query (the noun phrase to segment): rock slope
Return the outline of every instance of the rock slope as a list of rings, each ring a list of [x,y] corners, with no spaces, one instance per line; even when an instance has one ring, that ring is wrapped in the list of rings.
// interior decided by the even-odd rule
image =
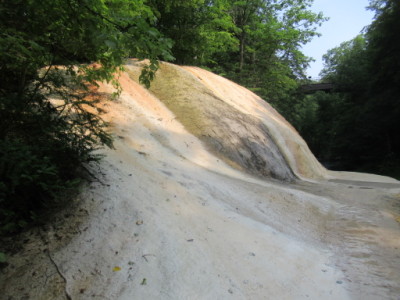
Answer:
[[[131,60],[119,78],[123,90],[120,99],[101,103],[115,137],[115,149],[102,151],[106,155],[97,174],[98,180],[85,187],[73,208],[59,215],[51,227],[26,232],[21,251],[9,257],[9,264],[0,274],[0,293],[5,299],[322,299],[397,299],[400,292],[400,265],[399,261],[400,237],[400,183],[393,179],[365,174],[329,172],[318,163],[296,131],[270,106],[251,92],[229,81],[204,70],[163,63],[149,92],[137,83],[140,63]],[[102,84],[99,91],[106,95],[113,92],[112,87]]]

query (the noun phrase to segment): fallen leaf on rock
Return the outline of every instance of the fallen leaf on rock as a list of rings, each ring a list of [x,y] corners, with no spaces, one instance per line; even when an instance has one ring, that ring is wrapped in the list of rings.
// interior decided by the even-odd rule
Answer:
[[[114,272],[120,271],[122,269],[118,266],[115,266],[113,269]]]

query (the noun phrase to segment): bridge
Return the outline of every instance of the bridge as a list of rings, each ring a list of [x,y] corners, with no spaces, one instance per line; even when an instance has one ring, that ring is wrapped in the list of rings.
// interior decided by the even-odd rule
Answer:
[[[331,92],[335,87],[336,86],[332,83],[313,83],[309,84],[306,84],[301,86],[302,91],[305,93],[316,93],[314,92],[320,91]]]

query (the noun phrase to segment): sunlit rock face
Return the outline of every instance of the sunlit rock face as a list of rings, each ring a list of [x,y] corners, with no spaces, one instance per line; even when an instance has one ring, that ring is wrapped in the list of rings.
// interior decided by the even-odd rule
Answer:
[[[114,138],[114,149],[99,150],[104,157],[99,166],[91,169],[96,180],[87,184],[71,207],[51,218],[52,222],[42,228],[32,228],[17,241],[10,239],[12,251],[21,247],[21,251],[6,258],[9,265],[0,271],[0,299],[266,299],[397,299],[400,294],[400,264],[398,259],[400,244],[399,215],[400,184],[396,180],[376,175],[327,171],[320,166],[295,130],[263,100],[244,88],[202,69],[162,63],[150,90],[145,89],[137,80],[141,70],[138,62],[131,59],[118,77],[122,91],[117,99],[109,101],[116,87],[102,82],[93,90],[103,98],[91,112],[100,112]],[[300,178],[313,180],[282,184],[271,177],[289,181]]]
[[[293,127],[266,102],[250,91],[224,78],[202,69],[194,67],[183,67],[163,62],[156,74],[156,78],[151,84],[150,91],[174,113],[178,121],[192,134],[199,138],[211,152],[230,165],[253,175],[273,178],[286,181],[293,181],[296,177],[303,178],[322,178],[326,176],[326,171],[318,162],[310,151],[306,144]],[[137,82],[142,64],[131,60],[126,66],[126,70],[130,78]]]

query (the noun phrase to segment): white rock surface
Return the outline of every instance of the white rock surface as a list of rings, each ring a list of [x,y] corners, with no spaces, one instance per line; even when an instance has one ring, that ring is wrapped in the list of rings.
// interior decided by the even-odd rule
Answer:
[[[3,271],[0,287],[6,299],[83,299],[335,299],[397,299],[400,292],[400,225],[395,219],[399,217],[400,183],[388,178],[366,175],[328,172],[321,167],[312,156],[310,163],[320,172],[317,179],[296,167],[295,154],[289,163],[294,173],[309,180],[290,184],[252,176],[227,164],[218,156],[210,152],[206,144],[187,131],[174,114],[156,97],[136,83],[125,72],[120,79],[124,89],[119,100],[102,104],[108,113],[105,117],[111,124],[116,139],[115,150],[103,151],[107,155],[102,164],[102,184],[95,182],[83,191],[73,217],[67,222],[61,221],[44,234],[32,234],[23,251],[10,259],[10,266]],[[272,122],[265,115],[266,106],[243,90],[239,100],[229,96],[225,102],[256,118]],[[218,84],[211,89],[222,98],[233,87],[224,85],[225,81],[196,68],[181,68],[211,81],[205,85]],[[110,86],[101,86],[101,92],[111,92]],[[290,135],[293,130],[285,124],[285,134]],[[302,156],[310,156],[305,144]],[[278,122],[286,123],[280,116],[273,116]],[[279,143],[283,147],[287,139],[283,138]]]

